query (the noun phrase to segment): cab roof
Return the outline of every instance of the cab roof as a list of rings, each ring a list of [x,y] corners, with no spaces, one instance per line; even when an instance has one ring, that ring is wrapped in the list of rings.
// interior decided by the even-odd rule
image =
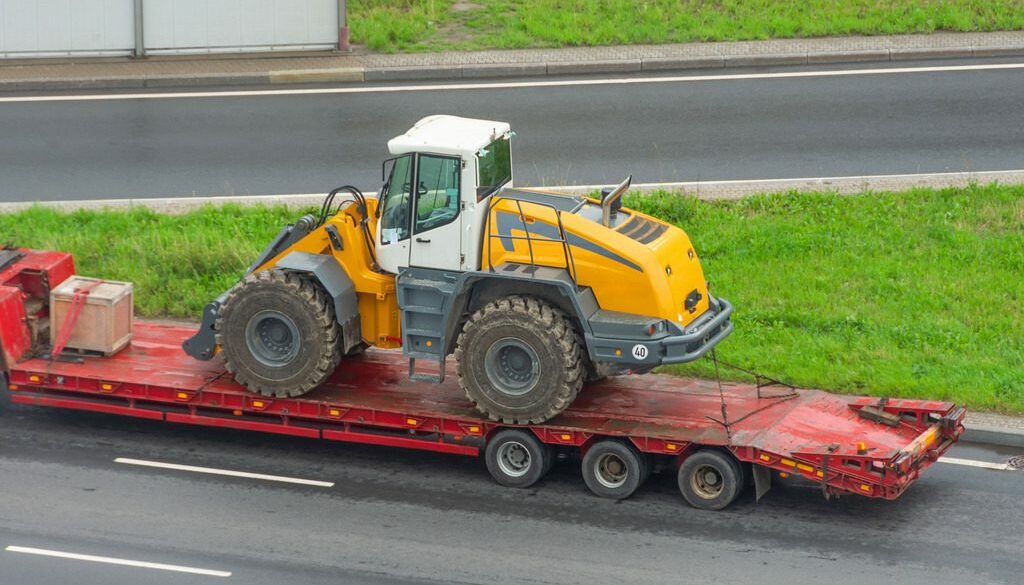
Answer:
[[[459,117],[448,115],[431,115],[421,119],[404,134],[391,139],[387,144],[391,155],[399,155],[411,152],[424,152],[472,157],[480,150],[495,140],[510,133],[511,129],[509,123]]]

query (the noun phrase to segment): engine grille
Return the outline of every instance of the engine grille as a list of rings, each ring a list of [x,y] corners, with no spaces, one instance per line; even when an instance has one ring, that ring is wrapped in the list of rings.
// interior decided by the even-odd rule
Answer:
[[[641,243],[646,244],[654,241],[667,231],[666,225],[635,215],[634,215],[618,229],[619,232]]]

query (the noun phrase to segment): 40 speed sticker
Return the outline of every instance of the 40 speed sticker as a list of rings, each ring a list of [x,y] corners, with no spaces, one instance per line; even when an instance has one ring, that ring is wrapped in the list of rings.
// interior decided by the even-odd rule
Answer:
[[[643,360],[647,358],[648,354],[648,349],[646,345],[640,344],[635,344],[632,349],[632,356],[637,360]]]

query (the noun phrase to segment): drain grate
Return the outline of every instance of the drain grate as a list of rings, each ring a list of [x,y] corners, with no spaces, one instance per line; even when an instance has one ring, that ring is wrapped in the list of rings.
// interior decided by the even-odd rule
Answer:
[[[1011,469],[1020,470],[1024,469],[1024,455],[1016,456],[1011,458],[1007,463],[1008,468]]]

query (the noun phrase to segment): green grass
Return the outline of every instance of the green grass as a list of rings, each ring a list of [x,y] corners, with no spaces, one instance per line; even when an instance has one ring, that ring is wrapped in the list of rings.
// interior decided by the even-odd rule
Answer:
[[[857,393],[958,400],[980,409],[1024,413],[1024,187],[985,186],[972,188],[840,196],[826,193],[759,196],[733,202],[707,202],[667,193],[628,197],[627,204],[685,227],[696,245],[714,292],[735,303],[735,333],[720,346],[719,357],[803,386]],[[165,216],[146,211],[60,213],[39,208],[0,217],[1,242],[74,252],[80,274],[135,281],[137,313],[148,316],[197,317],[206,302],[228,288],[281,225],[299,214],[286,208],[208,208],[182,216]],[[672,370],[706,377],[714,371],[706,361]]]
[[[846,35],[870,35],[951,31],[1021,30],[1024,26],[1024,4],[1018,0],[787,0],[722,0],[711,2],[700,0],[478,0],[466,3],[449,0],[352,0],[349,5],[353,41],[378,51],[417,51],[465,49],[583,46],[702,41],[725,41]]]

